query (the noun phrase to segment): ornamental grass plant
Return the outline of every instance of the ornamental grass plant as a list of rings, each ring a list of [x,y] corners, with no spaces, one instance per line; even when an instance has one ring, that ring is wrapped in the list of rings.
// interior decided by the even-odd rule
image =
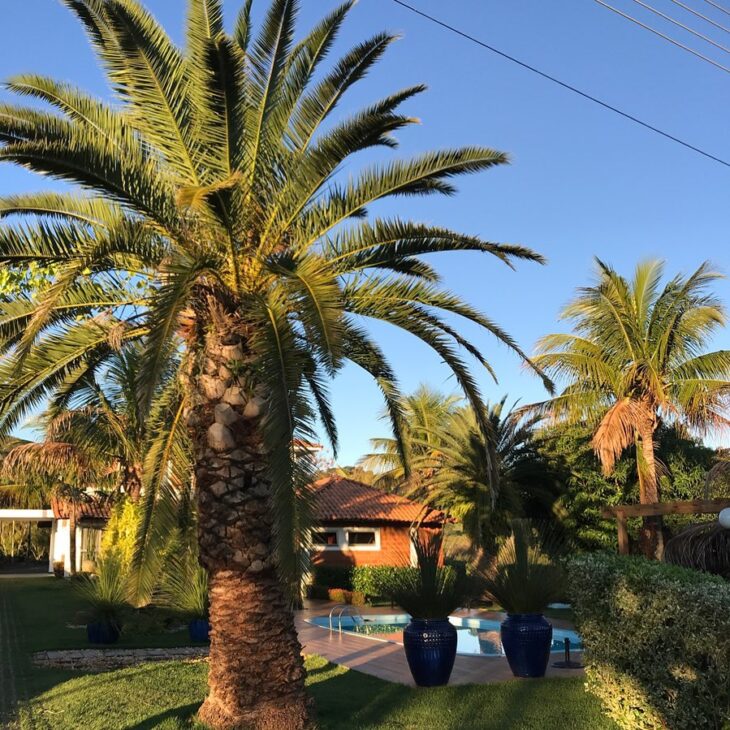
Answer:
[[[544,526],[536,526],[525,520],[514,520],[511,525],[511,534],[499,548],[495,556],[479,572],[483,590],[509,614],[529,614],[542,613],[550,603],[564,599],[566,592],[565,571],[558,560],[563,546],[554,531]]]
[[[425,537],[421,536],[413,539],[417,565],[411,569],[394,572],[391,577],[391,588],[393,600],[415,619],[430,620],[446,618],[468,598],[469,584],[466,579],[451,567],[443,565],[442,540],[440,536],[430,535]]]

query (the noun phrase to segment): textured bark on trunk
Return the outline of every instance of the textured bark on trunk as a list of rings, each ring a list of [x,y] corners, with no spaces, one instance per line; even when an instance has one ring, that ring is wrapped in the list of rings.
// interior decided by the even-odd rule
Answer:
[[[124,474],[123,478],[124,490],[132,502],[137,503],[141,495],[142,487],[142,467],[140,463],[124,464]]]
[[[287,596],[278,575],[272,539],[273,518],[269,483],[266,476],[267,457],[262,438],[262,422],[268,402],[246,362],[250,362],[243,335],[216,332],[214,327],[205,337],[204,355],[199,363],[190,358],[185,379],[191,403],[186,419],[195,449],[199,529],[200,562],[209,572],[211,631],[209,693],[199,713],[200,719],[215,729],[252,728],[259,730],[300,730],[311,726],[311,704],[305,690],[303,660]]]
[[[644,467],[639,469],[640,503],[645,504],[651,504],[660,502],[655,453],[654,434],[656,426],[655,419],[650,419],[644,424],[640,432],[640,444]],[[661,559],[663,552],[663,525],[661,516],[643,517],[640,538],[640,545],[642,553],[650,559]]]

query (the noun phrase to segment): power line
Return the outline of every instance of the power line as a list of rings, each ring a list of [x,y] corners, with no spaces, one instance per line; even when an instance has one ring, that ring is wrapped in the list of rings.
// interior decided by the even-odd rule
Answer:
[[[730,49],[705,35],[684,24],[641,0],[632,0],[637,4],[673,24],[727,53],[730,53]]]
[[[730,168],[730,162],[679,138],[612,105],[557,78],[466,33],[434,17],[401,0],[391,0],[396,4],[465,39],[529,71],[606,109],[690,150]]]
[[[727,33],[730,33],[730,29],[717,22],[711,18],[695,10],[679,0],[669,0],[672,2],[697,17],[707,22],[717,28]]]
[[[706,3],[714,7],[724,13],[730,16],[730,11],[720,5],[712,0],[705,0]]]
[[[661,32],[602,0],[595,0],[595,2],[620,16],[660,37],[676,46],[697,57],[725,72],[730,74],[730,68],[729,68],[689,47],[669,36]]]

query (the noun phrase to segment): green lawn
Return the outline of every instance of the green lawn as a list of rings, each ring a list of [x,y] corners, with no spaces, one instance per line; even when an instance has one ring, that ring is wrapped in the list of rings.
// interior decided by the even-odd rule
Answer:
[[[5,581],[0,582],[0,592],[16,624],[16,643],[0,642],[0,650],[8,654],[20,695],[27,697],[20,719],[21,730],[129,730],[197,728],[192,717],[205,694],[207,665],[203,663],[169,662],[145,665],[101,674],[86,674],[33,668],[29,660],[29,652],[43,648],[86,646],[82,630],[67,627],[80,607],[66,582],[50,580]],[[602,716],[597,702],[583,691],[582,680],[564,679],[507,682],[500,685],[412,689],[330,664],[320,657],[308,657],[308,687],[315,700],[322,729],[411,729],[459,730],[466,728],[477,730],[598,730],[616,727]],[[134,640],[134,644],[149,644],[156,637],[152,634],[145,640]],[[127,636],[122,642],[131,647],[133,640]]]

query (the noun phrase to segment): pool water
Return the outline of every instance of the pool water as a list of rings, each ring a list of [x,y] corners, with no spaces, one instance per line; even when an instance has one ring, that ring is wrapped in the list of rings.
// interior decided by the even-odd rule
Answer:
[[[456,617],[451,616],[449,620],[457,629],[457,653],[466,655],[503,656],[500,634],[500,621],[492,620]],[[380,640],[402,642],[402,631],[411,619],[406,613],[389,615],[343,616],[341,620],[342,631],[363,635]],[[566,637],[570,640],[571,651],[582,650],[582,644],[579,636],[575,631],[553,628],[552,652],[564,652]],[[309,623],[328,629],[330,624],[328,615],[310,618]],[[336,631],[339,627],[339,618],[333,617],[333,627]]]

